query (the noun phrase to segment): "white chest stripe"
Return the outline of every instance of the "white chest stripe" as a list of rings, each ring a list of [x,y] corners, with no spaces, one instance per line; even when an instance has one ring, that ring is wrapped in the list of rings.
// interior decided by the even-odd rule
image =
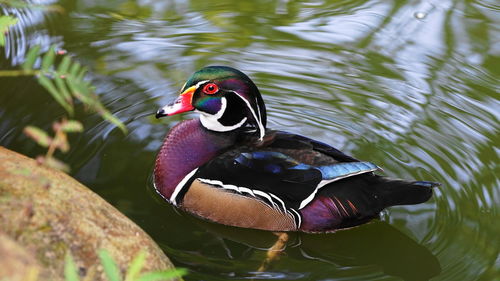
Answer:
[[[334,178],[334,179],[320,181],[316,188],[307,198],[302,201],[299,207],[299,210],[303,208],[314,199],[315,196],[319,189],[328,184],[345,178],[357,175],[375,171],[379,168],[378,167],[370,170],[364,170],[357,173],[351,173],[344,176]]]
[[[257,197],[257,196],[265,198],[270,204],[267,204],[273,208],[281,211],[287,214],[292,217],[295,221],[297,225],[296,227],[299,228],[301,224],[301,216],[297,211],[290,208],[287,209],[284,203],[280,198],[275,195],[271,193],[264,192],[260,190],[254,190],[244,187],[238,187],[234,185],[225,184],[218,180],[213,180],[207,179],[197,178],[200,182],[212,185],[222,187],[220,188],[231,190],[237,192],[241,194],[245,193],[250,195],[253,197]],[[279,201],[280,206],[275,203],[274,201]]]
[[[186,183],[188,181],[189,181],[194,174],[198,169],[199,168],[197,168],[193,170],[184,177],[175,188],[173,193],[172,193],[170,198],[169,200],[173,205],[177,206],[177,202],[176,200],[179,193],[182,189]]]

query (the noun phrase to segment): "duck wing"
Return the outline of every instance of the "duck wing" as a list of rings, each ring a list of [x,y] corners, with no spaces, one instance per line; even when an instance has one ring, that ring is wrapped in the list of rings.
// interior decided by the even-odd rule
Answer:
[[[281,151],[267,150],[248,151],[232,150],[219,156],[200,167],[193,176],[193,178],[210,185],[247,196],[254,197],[273,207],[285,211],[289,209],[299,210],[313,200],[315,195],[321,187],[336,181],[353,176],[373,172],[379,168],[374,164],[369,162],[335,162],[325,165],[316,166],[299,161]]]

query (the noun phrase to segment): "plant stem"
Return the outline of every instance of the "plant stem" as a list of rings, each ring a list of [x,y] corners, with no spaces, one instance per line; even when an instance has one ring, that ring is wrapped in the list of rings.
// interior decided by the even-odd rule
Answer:
[[[57,143],[56,140],[58,140],[62,131],[60,127],[61,126],[58,126],[53,139],[49,146],[48,150],[45,157],[50,159],[55,151]]]
[[[27,76],[34,76],[39,74],[41,72],[38,70],[0,70],[0,77],[8,77]]]

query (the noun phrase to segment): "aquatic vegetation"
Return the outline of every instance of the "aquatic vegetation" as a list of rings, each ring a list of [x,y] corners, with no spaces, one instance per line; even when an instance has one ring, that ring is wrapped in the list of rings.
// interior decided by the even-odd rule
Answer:
[[[41,53],[40,45],[34,45],[27,53],[23,64],[20,69],[10,70],[0,70],[0,77],[34,76],[59,105],[63,107],[69,116],[73,116],[75,111],[74,107],[78,100],[88,111],[97,113],[104,119],[115,125],[126,135],[127,129],[124,124],[107,109],[103,106],[98,97],[94,92],[95,87],[92,84],[91,80],[85,79],[88,69],[75,60],[64,50],[52,45],[46,53]],[[36,141],[39,145],[49,148],[45,156],[38,156],[37,159],[42,164],[68,172],[70,170],[69,166],[54,157],[53,154],[56,149],[66,152],[69,150],[69,144],[67,140],[66,133],[71,132],[79,132],[83,131],[83,125],[79,122],[75,120],[67,121],[64,119],[60,122],[54,121],[52,126],[55,132],[54,138],[50,138],[46,132],[41,129],[31,126],[24,127],[24,133],[29,137]],[[17,23],[17,18],[10,16],[0,16],[0,46],[5,46],[5,36],[8,32],[9,28]]]
[[[5,35],[8,31],[8,28],[13,25],[17,23],[17,18],[9,16],[0,16],[0,46],[4,46],[5,44]]]
[[[127,270],[124,278],[122,278],[117,265],[113,259],[106,250],[101,250],[98,254],[106,276],[109,281],[145,281],[166,280],[170,280],[181,277],[187,274],[187,270],[182,268],[159,271],[155,271],[140,273],[145,264],[147,252],[143,251],[137,254],[130,264]],[[65,281],[79,281],[79,279],[76,266],[71,255],[67,255],[65,261]]]

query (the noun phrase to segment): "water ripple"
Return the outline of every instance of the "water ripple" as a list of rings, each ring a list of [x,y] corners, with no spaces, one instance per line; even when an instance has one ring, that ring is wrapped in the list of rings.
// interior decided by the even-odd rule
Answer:
[[[43,26],[46,17],[35,11],[9,11],[23,17],[20,26],[9,35],[6,58],[11,65],[18,65],[31,41],[46,41],[46,45],[63,40],[66,48],[91,65],[93,81],[102,102],[129,126],[130,134],[124,137],[111,125],[94,116],[84,117],[86,132],[73,140],[76,148],[66,157],[75,169],[74,175],[116,205],[145,228],[177,264],[191,269],[187,279],[199,279],[372,280],[398,277],[408,280],[469,280],[492,276],[498,267],[500,198],[499,157],[500,108],[497,59],[499,47],[495,40],[499,35],[495,25],[498,6],[491,1],[295,1],[257,1],[250,5],[243,1],[215,1],[130,2],[116,7],[85,1],[68,13],[71,26],[54,35],[52,25]],[[240,69],[252,77],[263,94],[269,113],[269,126],[309,136],[330,144],[360,159],[376,162],[391,177],[440,181],[443,185],[426,204],[394,207],[382,213],[380,221],[362,227],[327,235],[298,235],[279,262],[270,272],[255,277],[254,273],[275,238],[262,233],[215,226],[178,213],[146,191],[155,154],[166,131],[179,121],[195,115],[178,116],[158,122],[149,114],[175,97],[187,77],[202,65],[229,65]],[[0,144],[30,148],[12,124],[24,125],[47,113],[39,104],[49,103],[49,99],[32,101],[1,96]],[[25,81],[9,81],[3,85],[18,89]],[[38,35],[30,35],[28,26],[32,26]]]

